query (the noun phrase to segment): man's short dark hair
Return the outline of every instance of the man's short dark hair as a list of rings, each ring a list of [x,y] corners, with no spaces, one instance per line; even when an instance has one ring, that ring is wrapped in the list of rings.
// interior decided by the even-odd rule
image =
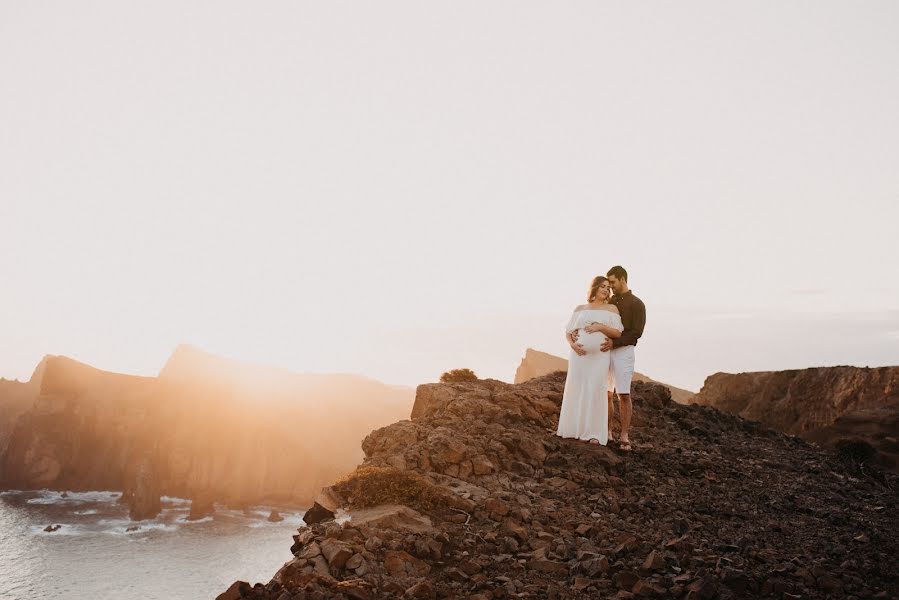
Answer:
[[[613,276],[617,279],[622,279],[626,282],[628,278],[627,272],[621,265],[616,265],[611,268],[607,273],[607,277],[611,277]]]

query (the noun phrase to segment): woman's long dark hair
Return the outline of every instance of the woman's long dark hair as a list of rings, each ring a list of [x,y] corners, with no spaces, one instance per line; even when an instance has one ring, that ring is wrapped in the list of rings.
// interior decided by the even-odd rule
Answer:
[[[593,280],[590,287],[588,294],[588,303],[593,302],[596,298],[599,288],[603,283],[608,281],[607,277],[601,276],[596,276]]]

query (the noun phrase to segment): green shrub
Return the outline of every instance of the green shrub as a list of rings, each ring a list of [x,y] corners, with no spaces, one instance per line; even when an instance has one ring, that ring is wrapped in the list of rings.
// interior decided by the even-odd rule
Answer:
[[[477,375],[471,370],[467,368],[460,369],[454,369],[443,373],[440,377],[440,382],[444,383],[457,382],[465,382],[478,381]]]

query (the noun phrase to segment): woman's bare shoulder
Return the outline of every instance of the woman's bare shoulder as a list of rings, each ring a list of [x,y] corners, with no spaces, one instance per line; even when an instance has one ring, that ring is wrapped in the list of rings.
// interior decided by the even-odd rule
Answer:
[[[617,314],[619,314],[619,310],[617,306],[613,304],[608,304],[610,312]]]
[[[574,310],[574,312],[576,312],[584,309],[587,305],[577,305]]]

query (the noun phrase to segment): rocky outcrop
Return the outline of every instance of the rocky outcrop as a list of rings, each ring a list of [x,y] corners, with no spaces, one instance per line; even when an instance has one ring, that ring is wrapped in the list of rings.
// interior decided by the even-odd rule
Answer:
[[[22,382],[0,378],[0,458],[6,449],[18,418],[32,407],[38,395],[46,363],[50,357],[45,357],[37,366],[28,382]],[[3,480],[2,462],[0,462],[0,480]]]
[[[291,550],[294,556],[267,584],[234,583],[220,598],[290,599],[295,598],[624,598],[639,597],[709,599],[780,597],[829,598],[839,597],[884,598],[899,595],[893,561],[899,550],[899,508],[895,492],[898,477],[819,449],[800,440],[707,407],[678,405],[662,385],[638,383],[633,387],[635,449],[628,453],[554,436],[565,375],[555,374],[514,386],[491,380],[419,386],[412,418],[373,431],[363,442],[366,459],[354,472],[328,489],[328,497],[341,499],[335,518],[299,530]]]
[[[695,403],[713,407],[762,423],[766,426],[783,432],[798,435],[815,429],[832,425],[838,417],[858,409],[873,408],[899,401],[899,367],[862,368],[842,366],[768,372],[752,372],[736,374],[717,373],[707,378],[700,392],[694,399]]]
[[[132,520],[142,520],[155,518],[160,513],[162,508],[160,499],[161,493],[157,479],[157,471],[154,467],[152,457],[144,456],[139,460],[134,472],[134,480],[126,490],[125,494],[129,508],[129,515]]]
[[[531,379],[560,371],[567,372],[568,364],[567,359],[533,349],[528,348],[515,374],[514,383],[522,383]],[[696,393],[657,381],[637,371],[634,375],[634,380],[649,383],[658,383],[668,388],[674,401],[682,404],[691,402]]]
[[[899,450],[896,440],[899,430],[896,426],[896,407],[899,403],[899,367],[864,368],[841,366],[770,372],[754,372],[735,374],[717,373],[707,378],[700,392],[694,399],[695,403],[713,407],[763,424],[767,427],[808,439],[827,446],[834,446],[843,441],[857,439],[874,447],[882,464],[896,466],[895,458]]]
[[[530,348],[527,348],[525,354],[516,370],[514,381],[515,384],[522,383],[531,379],[559,371],[563,371],[567,372],[568,365],[568,361],[564,358]]]
[[[353,375],[301,375],[219,359],[189,347],[179,347],[159,377],[138,377],[106,372],[64,357],[49,357],[34,404],[17,417],[0,460],[0,488],[103,489],[123,490],[123,498],[142,519],[154,512],[160,494],[191,498],[197,503],[194,517],[209,513],[216,501],[235,507],[268,502],[298,505],[309,504],[323,485],[352,470],[363,456],[358,443],[372,429],[408,415],[414,392]]]

